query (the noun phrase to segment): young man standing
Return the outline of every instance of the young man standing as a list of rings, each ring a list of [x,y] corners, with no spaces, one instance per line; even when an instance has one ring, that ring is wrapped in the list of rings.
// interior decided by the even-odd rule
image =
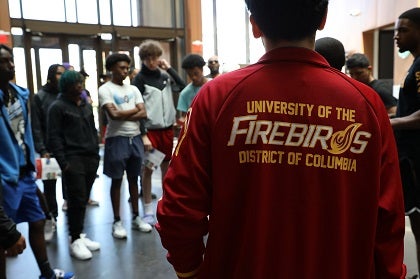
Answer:
[[[396,146],[386,110],[377,94],[370,88],[331,68],[322,56],[313,51],[316,31],[324,27],[327,15],[328,0],[246,0],[254,37],[262,39],[266,52],[258,62],[240,70],[225,74],[205,84],[193,101],[164,181],[163,196],[158,205],[156,227],[160,234],[163,245],[168,251],[168,259],[180,278],[291,278],[336,279],[405,278],[405,268],[403,261],[404,237],[404,209]]]
[[[6,213],[15,223],[28,222],[29,226],[29,242],[41,273],[40,279],[61,278],[74,278],[73,273],[67,273],[57,270],[52,270],[47,255],[44,233],[45,216],[40,206],[36,191],[37,191],[34,174],[35,168],[35,157],[33,140],[28,109],[29,91],[11,82],[15,74],[15,70],[12,49],[4,45],[0,44],[0,145],[2,149],[0,153],[0,176],[3,193],[3,206]]]
[[[161,58],[163,50],[159,42],[152,40],[146,40],[140,45],[139,54],[142,64],[141,70],[132,82],[140,91],[144,100],[147,113],[147,119],[142,123],[144,130],[143,140],[146,151],[150,151],[155,148],[166,155],[160,166],[162,180],[166,173],[172,155],[174,135],[173,126],[176,120],[176,112],[173,99],[173,95],[171,83],[171,77],[182,90],[185,86],[184,81],[179,77],[177,73],[166,60]],[[151,191],[153,170],[144,166],[141,184],[143,195],[143,201],[144,213],[143,220],[151,225],[155,225],[155,217]]]
[[[401,14],[396,24],[394,38],[398,47],[400,52],[410,51],[414,57],[414,61],[409,70],[406,78],[400,90],[396,119],[391,119],[391,123],[396,133],[396,137],[398,148],[402,181],[403,185],[405,205],[405,211],[409,218],[416,243],[418,268],[420,267],[420,183],[419,179],[420,175],[420,101],[419,97],[420,85],[420,8],[414,8]]]
[[[92,258],[92,251],[96,251],[100,249],[100,244],[87,238],[83,232],[86,207],[90,191],[96,178],[96,172],[99,165],[99,149],[97,132],[94,121],[93,111],[91,106],[85,99],[81,97],[83,90],[83,76],[78,72],[69,70],[64,73],[61,78],[59,84],[61,93],[55,101],[51,105],[48,111],[47,126],[47,147],[54,155],[61,169],[63,178],[66,182],[67,199],[68,207],[67,213],[69,233],[71,239],[70,250],[70,254],[75,258],[81,260],[87,260]]]
[[[134,86],[122,83],[127,77],[131,59],[125,54],[115,53],[107,57],[106,62],[106,70],[111,72],[112,75],[111,80],[102,85],[99,89],[99,101],[100,105],[105,112],[108,120],[108,124],[105,136],[104,167],[104,174],[110,177],[112,181],[110,193],[114,217],[114,221],[112,229],[112,235],[116,238],[127,238],[127,233],[120,217],[120,196],[122,180],[125,171],[126,171],[132,209],[132,228],[145,232],[152,232],[152,227],[141,219],[139,215],[138,198],[138,183],[142,162],[144,155],[144,148],[140,132],[140,120],[147,116],[142,97],[138,89]]]
[[[181,92],[178,101],[177,108],[181,115],[180,122],[184,123],[186,114],[190,106],[193,99],[197,94],[200,89],[208,80],[203,74],[203,67],[205,64],[205,62],[201,55],[195,54],[189,54],[183,59],[182,63],[182,67],[186,72],[191,81]]]
[[[64,66],[57,64],[53,64],[48,68],[47,82],[38,93],[34,95],[31,104],[31,116],[35,150],[37,151],[42,158],[49,158],[53,156],[47,148],[46,139],[47,141],[47,119],[48,109],[52,103],[56,100],[59,93],[59,81],[65,70]],[[46,215],[45,236],[46,241],[50,241],[52,238],[56,229],[56,219],[58,216],[58,210],[56,194],[56,179],[47,179],[42,181],[44,189],[44,194],[48,212],[49,212],[50,216]],[[64,193],[63,197],[65,197],[65,187],[62,187]]]
[[[392,80],[380,79],[374,79],[372,71],[372,67],[366,55],[359,53],[355,53],[348,58],[346,62],[346,66],[348,70],[351,77],[371,87],[378,93],[384,104],[390,117],[395,115],[397,108],[397,99],[393,95],[393,84]]]
[[[213,79],[219,76],[220,74],[219,70],[220,66],[220,62],[219,61],[218,56],[214,55],[208,59],[208,61],[207,65],[210,71],[210,73],[205,77]]]

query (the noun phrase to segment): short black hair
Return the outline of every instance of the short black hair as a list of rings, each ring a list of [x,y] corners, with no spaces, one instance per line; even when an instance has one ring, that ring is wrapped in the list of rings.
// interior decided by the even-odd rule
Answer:
[[[370,63],[366,55],[360,53],[356,53],[352,55],[347,59],[346,66],[348,69],[352,69],[357,67],[362,68],[366,68],[370,66]]]
[[[48,70],[47,79],[47,83],[52,83],[50,84],[58,85],[58,82],[56,77],[57,73],[57,69],[60,67],[63,67],[64,70],[64,66],[60,64],[51,64]]]
[[[203,57],[197,54],[190,54],[186,56],[185,56],[182,62],[182,68],[185,69],[191,69],[195,67],[199,67],[202,68],[206,63],[203,58]]]
[[[10,47],[6,46],[8,45],[0,44],[0,50],[3,49],[4,49],[12,55],[13,55],[13,51]]]
[[[417,26],[420,27],[420,8],[418,7],[406,11],[402,13],[399,17],[399,19],[408,19],[412,22]]]
[[[287,40],[294,41],[303,39],[309,36],[314,35],[321,23],[326,13],[329,0],[245,0],[248,9],[264,36],[274,41],[281,40]]]
[[[129,65],[131,62],[131,60],[129,56],[125,54],[121,53],[113,53],[106,58],[106,61],[105,66],[106,70],[111,71],[111,68],[116,64],[121,61],[124,61],[128,63]]]
[[[345,50],[343,44],[338,40],[334,38],[329,37],[325,37],[319,39],[315,41],[315,50],[325,58],[332,67],[336,69],[341,70],[345,63]]]

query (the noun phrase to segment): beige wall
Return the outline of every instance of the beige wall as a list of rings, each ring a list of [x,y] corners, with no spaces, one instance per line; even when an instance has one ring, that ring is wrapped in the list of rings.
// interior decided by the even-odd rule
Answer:
[[[330,36],[338,39],[343,42],[346,50],[352,50],[360,52],[364,52],[363,32],[370,31],[387,26],[393,25],[397,17],[405,10],[415,7],[420,6],[418,0],[348,0],[344,1],[330,1],[329,8],[329,12],[326,26],[324,30],[318,33],[318,37]],[[361,11],[359,16],[351,16],[349,12],[356,9]]]
[[[345,47],[346,51],[355,52],[361,52],[365,53],[371,58],[375,56],[375,31],[385,28],[394,28],[395,22],[399,15],[406,10],[420,6],[420,0],[348,0],[344,1],[330,1],[328,18],[325,30],[318,32],[317,36],[322,37],[329,36],[339,39]],[[394,65],[394,83],[398,85],[404,80],[407,71],[413,60],[411,54],[406,60],[398,56],[398,50],[395,46]],[[355,9],[360,10],[360,15],[356,16],[351,16],[349,12]]]
[[[2,30],[6,32],[10,32],[11,27],[10,24],[9,15],[8,0],[0,0],[0,30]],[[12,45],[12,43],[10,37],[9,38],[9,42],[6,44],[11,47]]]

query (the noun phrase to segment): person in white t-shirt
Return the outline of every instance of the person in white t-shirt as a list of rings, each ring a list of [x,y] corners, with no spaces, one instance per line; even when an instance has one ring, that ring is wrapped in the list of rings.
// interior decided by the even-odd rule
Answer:
[[[103,173],[112,179],[110,194],[114,216],[114,221],[112,229],[112,235],[116,238],[127,238],[127,233],[120,217],[120,194],[123,175],[126,170],[132,209],[132,228],[145,232],[151,232],[152,226],[146,223],[139,218],[138,193],[138,180],[144,154],[144,147],[140,133],[140,124],[139,120],[147,116],[142,96],[137,87],[123,83],[124,79],[128,76],[129,67],[131,60],[126,54],[116,53],[107,57],[106,62],[106,69],[112,73],[111,80],[102,85],[99,89],[99,101],[100,105],[106,114],[108,122],[105,138],[104,164]]]

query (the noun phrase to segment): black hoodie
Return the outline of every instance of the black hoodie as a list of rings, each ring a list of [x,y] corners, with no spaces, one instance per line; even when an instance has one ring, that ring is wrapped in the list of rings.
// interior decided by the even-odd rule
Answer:
[[[31,104],[31,114],[32,130],[34,141],[35,149],[41,156],[49,152],[46,146],[46,137],[47,117],[48,109],[52,102],[56,100],[59,92],[58,86],[58,82],[56,76],[57,68],[63,65],[55,64],[51,65],[48,71],[47,82],[38,93],[34,95]]]

